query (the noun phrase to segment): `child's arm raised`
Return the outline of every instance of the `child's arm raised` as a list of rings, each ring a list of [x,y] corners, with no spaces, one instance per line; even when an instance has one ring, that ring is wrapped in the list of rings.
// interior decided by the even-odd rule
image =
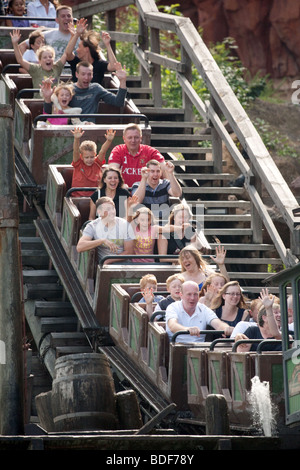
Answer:
[[[103,157],[104,159],[107,151],[110,147],[115,136],[116,132],[111,129],[109,131],[108,129],[105,135],[106,140],[101,147],[101,148],[97,156],[97,157],[102,163]]]
[[[71,134],[72,133],[74,137],[73,148],[73,162],[77,162],[79,160],[80,156],[79,145],[80,147],[80,140],[82,136],[84,133],[81,128],[74,128],[74,130],[71,130]]]
[[[18,30],[13,30],[12,34],[11,32],[10,34],[13,47],[17,63],[20,65],[27,71],[29,70],[30,64],[28,61],[24,60],[22,54],[20,50],[19,44],[18,44],[21,37],[20,31]]]

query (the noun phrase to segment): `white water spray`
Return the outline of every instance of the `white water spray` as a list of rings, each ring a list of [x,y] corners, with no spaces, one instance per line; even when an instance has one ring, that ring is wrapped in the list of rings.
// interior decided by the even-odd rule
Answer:
[[[258,376],[256,376],[251,379],[252,385],[251,390],[249,393],[248,398],[253,410],[253,418],[254,424],[262,430],[265,436],[273,436],[275,429],[275,412],[274,407],[271,401],[269,385],[269,382],[261,382]]]

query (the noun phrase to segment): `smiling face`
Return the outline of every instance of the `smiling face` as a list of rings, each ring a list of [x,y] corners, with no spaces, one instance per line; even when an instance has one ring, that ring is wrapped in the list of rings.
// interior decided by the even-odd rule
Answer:
[[[281,314],[280,305],[274,303],[272,308],[274,316],[278,326],[278,328],[281,328]]]
[[[141,141],[141,135],[138,129],[129,129],[124,133],[123,138],[124,142],[127,147],[128,151],[133,155],[135,155],[139,150],[140,145]]]
[[[23,16],[25,11],[26,6],[25,5],[25,1],[21,0],[14,0],[10,8],[13,15],[14,16]]]
[[[241,292],[239,286],[232,285],[234,286],[228,286],[225,293],[224,292],[223,297],[224,301],[230,305],[235,306],[240,302],[241,294]]]
[[[181,292],[182,303],[184,308],[187,313],[192,313],[195,309],[197,305],[199,297],[199,289],[197,284],[193,282],[186,282],[182,284],[182,294]]]
[[[119,176],[118,172],[112,171],[114,170],[109,170],[103,180],[103,181],[106,185],[107,188],[113,191],[118,187],[119,183]]]

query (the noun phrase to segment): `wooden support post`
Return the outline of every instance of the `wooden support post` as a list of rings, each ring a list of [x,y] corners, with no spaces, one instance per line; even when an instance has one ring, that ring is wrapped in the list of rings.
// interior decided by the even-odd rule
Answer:
[[[0,284],[0,339],[2,344],[0,359],[0,435],[16,435],[24,433],[24,398],[23,367],[24,363],[22,341],[22,330],[23,326],[22,317],[20,279],[20,266],[18,236],[18,203],[16,193],[14,161],[13,130],[13,114],[12,107],[7,105],[0,105],[0,133],[2,140],[0,152]]]
[[[222,395],[216,394],[212,394],[207,396],[205,405],[206,425],[206,435],[229,435],[229,420],[228,409],[225,397]]]

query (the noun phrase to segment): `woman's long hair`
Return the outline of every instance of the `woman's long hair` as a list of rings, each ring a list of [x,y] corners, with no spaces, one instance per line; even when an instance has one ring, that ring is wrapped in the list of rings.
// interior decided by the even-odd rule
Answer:
[[[219,291],[212,301],[210,308],[215,309],[219,307],[225,303],[224,299],[223,298],[223,294],[225,294],[228,287],[234,286],[238,286],[240,290],[240,294],[241,294],[239,302],[237,305],[238,308],[247,308],[247,299],[243,294],[240,286],[238,281],[230,281],[225,284]]]

